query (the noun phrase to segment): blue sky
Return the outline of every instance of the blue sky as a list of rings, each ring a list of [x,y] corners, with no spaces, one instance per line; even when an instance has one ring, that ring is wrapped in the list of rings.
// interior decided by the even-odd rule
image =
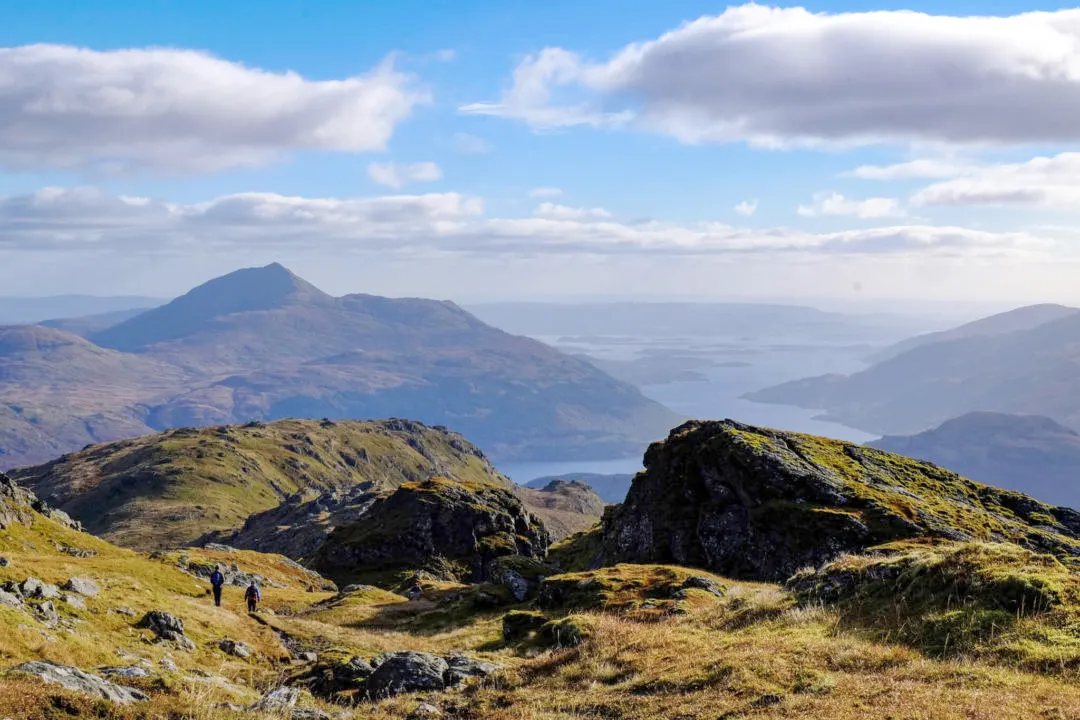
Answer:
[[[1080,105],[1080,58],[1070,48],[1079,24],[1072,11],[1020,3],[833,3],[756,7],[697,2],[205,2],[41,0],[4,7],[0,49],[0,279],[9,294],[148,292],[170,294],[239,265],[281,260],[330,290],[482,298],[606,295],[1072,300],[1077,229],[1072,190],[1080,165],[1068,116]],[[366,90],[332,85],[372,76],[389,59],[394,68]],[[371,109],[396,92],[397,111]]]

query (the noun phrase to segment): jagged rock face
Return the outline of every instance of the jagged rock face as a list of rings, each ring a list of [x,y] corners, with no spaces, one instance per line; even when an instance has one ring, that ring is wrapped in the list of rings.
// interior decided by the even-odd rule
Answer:
[[[541,522],[527,510],[510,490],[493,485],[459,482],[436,478],[426,482],[405,484],[389,497],[375,503],[358,523],[336,529],[315,558],[315,567],[340,583],[367,572],[431,569],[436,565],[446,579],[476,582],[486,580],[491,561],[510,554],[542,559],[550,542],[548,533]]]
[[[725,576],[781,582],[802,568],[819,566],[838,556],[894,540],[916,537],[1008,541],[1076,563],[1080,552],[1080,514],[1068,509],[1046,506],[1026,496],[975,483],[934,465],[844,442],[753,427],[728,420],[720,422],[689,422],[675,429],[666,440],[650,447],[645,458],[646,470],[636,477],[624,504],[607,511],[603,524],[603,558],[605,562],[666,563],[703,567]]]
[[[0,530],[5,529],[16,523],[30,523],[29,507],[34,498],[30,493],[17,486],[7,475],[0,473]]]

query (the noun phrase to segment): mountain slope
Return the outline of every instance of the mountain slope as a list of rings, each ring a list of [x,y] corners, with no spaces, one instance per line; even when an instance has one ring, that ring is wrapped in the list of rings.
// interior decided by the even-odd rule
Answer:
[[[39,326],[0,327],[0,468],[28,462],[40,462],[86,444],[150,432],[145,404],[166,399],[183,380],[184,373],[172,365],[151,358],[129,355],[101,348],[75,335]]]
[[[820,566],[841,556],[893,541],[919,539],[1008,542],[1036,552],[1051,553],[1070,567],[1080,567],[1080,514],[1072,509],[1048,506],[1022,494],[983,485],[927,463],[845,442],[748,426],[729,420],[719,422],[691,422],[673,430],[667,440],[649,447],[644,471],[636,476],[625,503],[606,512],[603,523],[603,555],[605,562],[672,563],[702,567],[728,576],[757,580],[783,581],[801,569]]]
[[[878,434],[902,435],[921,432],[967,412],[980,411],[1046,416],[1073,428],[1080,426],[1080,316],[1075,313],[1033,328],[997,335],[948,340],[917,347],[850,376],[834,375],[802,379],[747,394],[747,399],[825,410],[827,418]]]
[[[13,470],[11,476],[41,497],[84,523],[88,530],[118,545],[143,550],[169,549],[192,543],[217,543],[304,559],[310,559],[334,528],[356,522],[378,501],[402,485],[444,476],[460,482],[502,487],[518,494],[528,508],[550,526],[556,540],[598,523],[604,503],[585,485],[558,482],[540,491],[514,485],[494,468],[480,450],[456,433],[406,420],[381,421],[325,421],[293,420],[178,430],[91,447],[39,466]]]
[[[164,433],[92,447],[40,466],[12,470],[14,480],[84,523],[88,530],[120,545],[146,550],[178,547],[215,531],[226,534],[237,530],[253,515],[296,504],[305,511],[292,522],[306,533],[324,536],[340,518],[407,482],[422,481],[439,474],[467,481],[509,486],[509,482],[496,472],[481,452],[455,433],[401,420],[376,422],[287,420],[272,423],[171,430]],[[278,551],[299,557],[280,518],[266,529]],[[333,517],[324,516],[323,506],[349,500]],[[267,550],[270,546],[236,541],[238,546]]]
[[[35,408],[43,418],[35,424],[3,419],[0,468],[38,462],[82,445],[176,427],[212,425],[293,417],[351,419],[409,416],[432,425],[446,425],[465,433],[499,459],[604,458],[633,454],[682,419],[631,386],[535,340],[512,335],[485,324],[452,303],[420,299],[392,299],[363,295],[331,297],[277,264],[238,271],[211,281],[168,303],[89,335],[90,342],[54,329],[14,329],[0,332],[40,335],[48,345],[61,337],[71,350],[28,351],[33,342],[0,343],[0,359],[22,369],[17,381],[0,385],[0,413],[19,414],[4,405]],[[67,387],[58,405],[49,399],[59,385]]]
[[[1080,313],[1080,309],[1056,304],[1040,304],[1023,307],[977,320],[948,330],[920,335],[907,339],[879,351],[868,358],[872,362],[882,362],[917,347],[944,341],[998,335],[1035,328],[1040,325]]]
[[[887,436],[867,444],[879,449],[929,461],[985,483],[1028,494],[1044,502],[1076,508],[1080,506],[1080,434],[1047,418],[982,412],[973,412],[948,421],[936,428],[913,436]]]

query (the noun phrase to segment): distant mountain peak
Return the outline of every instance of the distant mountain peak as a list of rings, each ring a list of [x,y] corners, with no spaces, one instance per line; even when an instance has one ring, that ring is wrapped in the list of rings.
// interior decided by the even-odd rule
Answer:
[[[332,301],[332,297],[276,262],[265,266],[240,269],[208,281],[163,306],[142,314],[91,336],[91,340],[100,345],[124,351],[136,351],[154,344],[182,337],[200,328],[214,319],[237,313],[273,310],[294,304]]]

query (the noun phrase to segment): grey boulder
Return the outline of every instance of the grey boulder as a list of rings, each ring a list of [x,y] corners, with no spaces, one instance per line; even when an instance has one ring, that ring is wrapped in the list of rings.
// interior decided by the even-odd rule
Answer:
[[[15,667],[10,672],[16,674],[22,674],[36,677],[47,683],[55,684],[70,690],[101,698],[120,704],[125,704],[149,699],[147,695],[135,689],[121,686],[76,668],[43,661],[33,661]]]
[[[446,676],[449,670],[449,664],[441,658],[427,653],[408,651],[381,654],[375,660],[375,670],[365,683],[366,693],[372,698],[384,698],[407,692],[442,690],[446,689]]]
[[[101,590],[93,580],[86,578],[75,577],[69,579],[62,587],[62,589],[71,592],[88,597],[94,597],[98,595]]]

